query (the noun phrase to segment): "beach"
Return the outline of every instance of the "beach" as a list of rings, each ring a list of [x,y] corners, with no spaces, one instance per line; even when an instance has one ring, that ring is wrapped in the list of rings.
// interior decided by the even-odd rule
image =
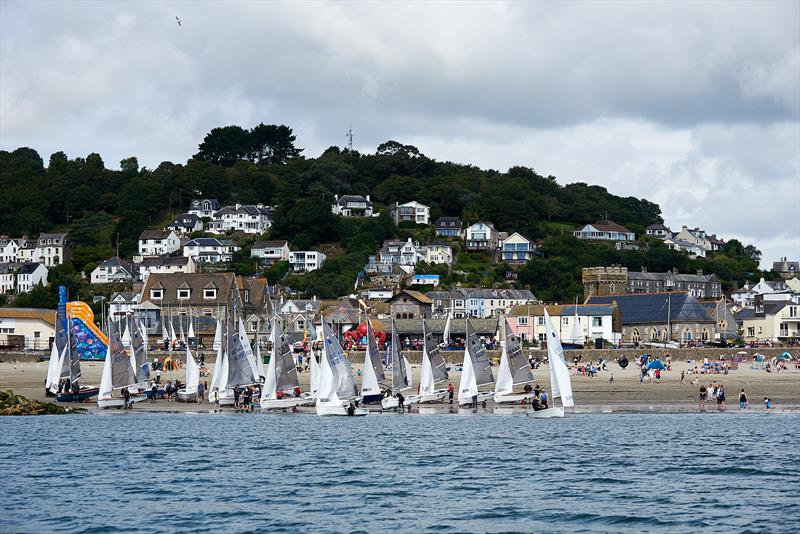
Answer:
[[[723,384],[726,392],[726,408],[730,411],[738,411],[738,397],[740,390],[744,388],[753,412],[764,412],[763,397],[767,396],[773,401],[774,411],[800,411],[800,372],[791,364],[788,371],[768,373],[761,369],[753,369],[747,361],[728,374],[687,374],[697,363],[673,362],[671,371],[663,371],[661,381],[640,383],[638,370],[634,361],[625,369],[621,369],[616,362],[608,362],[608,371],[601,371],[593,378],[572,374],[572,384],[575,401],[574,411],[611,412],[676,412],[697,411],[699,386],[715,382]],[[16,362],[8,360],[0,364],[0,390],[12,389],[16,393],[36,400],[54,400],[44,395],[44,384],[48,362]],[[208,409],[209,405],[189,404],[158,399],[156,403],[146,402],[136,404],[136,410],[152,410],[189,411]],[[99,385],[103,362],[83,361],[81,365],[84,385]],[[546,364],[534,371],[535,383],[549,391],[549,374]],[[176,371],[163,371],[160,383],[178,380],[185,382],[184,369]],[[451,363],[450,380],[457,390],[461,373]],[[412,393],[416,393],[421,367],[414,363]],[[309,373],[303,371],[299,376],[303,391],[308,391]],[[353,364],[356,382],[360,386],[360,364]],[[97,409],[95,402],[81,404],[91,410]],[[717,410],[716,402],[707,402],[708,410]],[[211,375],[201,377],[201,382],[211,383]],[[680,379],[682,370],[686,373],[684,383]],[[442,382],[439,387],[445,388],[448,382]],[[492,370],[497,376],[497,366]],[[425,407],[437,407],[433,404]]]

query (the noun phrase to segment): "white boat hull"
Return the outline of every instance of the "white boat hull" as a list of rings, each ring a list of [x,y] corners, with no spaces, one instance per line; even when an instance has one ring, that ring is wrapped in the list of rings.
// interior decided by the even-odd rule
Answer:
[[[494,395],[494,402],[497,404],[518,404],[533,398],[534,395],[532,393],[528,394]]]
[[[526,414],[527,415],[534,418],[564,418],[564,408],[559,406],[536,411],[527,411]]]
[[[179,389],[177,393],[177,400],[183,402],[197,402],[197,391],[188,391],[185,389]]]
[[[424,394],[416,396],[408,403],[419,403],[417,404],[434,403],[443,402],[448,393],[448,390],[436,390],[435,392],[428,394]]]
[[[262,411],[267,410],[283,410],[308,404],[310,399],[299,397],[286,397],[288,398],[260,400],[260,408]]]
[[[338,403],[318,403],[316,406],[317,415],[322,416],[348,416],[348,406]],[[369,411],[367,408],[356,408],[352,416],[364,416],[368,415]]]
[[[479,404],[486,400],[490,400],[494,398],[494,392],[485,392],[483,393],[479,393],[477,397],[477,401]],[[467,398],[469,399],[464,399],[459,401],[459,406],[469,406],[472,402],[472,398]]]
[[[395,409],[399,407],[399,400],[395,397],[385,397],[381,402],[382,409],[386,410]]]
[[[98,399],[97,404],[99,408],[107,409],[110,408],[122,408],[125,402],[123,398],[111,398],[109,399],[104,399],[102,400]],[[147,400],[147,398],[144,394],[140,396],[131,396],[130,401],[131,404]]]

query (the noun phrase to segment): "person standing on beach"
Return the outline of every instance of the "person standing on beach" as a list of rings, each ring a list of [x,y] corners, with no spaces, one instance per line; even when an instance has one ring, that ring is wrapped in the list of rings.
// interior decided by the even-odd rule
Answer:
[[[215,413],[219,411],[220,409],[220,398],[219,389],[215,388],[212,393],[213,400],[214,410]]]
[[[717,402],[719,411],[725,411],[725,393],[723,385],[719,384],[717,388],[716,395]]]
[[[708,391],[705,385],[701,385],[699,391],[699,411],[704,413],[705,409],[705,402],[708,396]]]
[[[684,384],[685,378],[685,370],[682,370],[681,373],[680,383],[683,384]]]
[[[767,413],[770,413],[771,411],[772,406],[771,399],[768,397],[764,397],[763,401],[766,409]]]
[[[449,404],[453,405],[454,391],[454,387],[452,383],[449,383],[447,389],[449,400]]]
[[[156,369],[156,383],[159,384],[160,384],[161,377],[162,373],[160,366]]]
[[[742,388],[740,392],[739,399],[739,405],[740,411],[744,411],[747,407],[748,403],[746,394],[744,389]]]
[[[151,403],[155,403],[157,398],[158,386],[156,381],[152,379],[151,384]]]
[[[197,402],[200,404],[204,404],[205,386],[203,383],[199,383],[197,389]]]

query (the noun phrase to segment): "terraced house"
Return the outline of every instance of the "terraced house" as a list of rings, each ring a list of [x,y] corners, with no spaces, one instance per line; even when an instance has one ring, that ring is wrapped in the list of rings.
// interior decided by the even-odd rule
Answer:
[[[261,234],[267,231],[271,225],[271,209],[263,204],[249,205],[236,204],[231,206],[227,206],[214,213],[209,224],[209,232],[219,234],[231,231],[257,235]]]

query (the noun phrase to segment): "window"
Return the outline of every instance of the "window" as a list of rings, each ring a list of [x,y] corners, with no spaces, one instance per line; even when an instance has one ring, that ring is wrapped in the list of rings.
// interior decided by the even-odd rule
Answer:
[[[544,316],[542,316],[537,318],[537,324],[540,326],[544,326],[545,322],[545,320]]]
[[[683,332],[682,339],[684,343],[691,341],[693,337],[691,331],[687,329]]]
[[[797,307],[795,306],[790,306],[789,309],[789,317],[795,318],[796,316],[797,318]]]
[[[205,309],[203,309],[203,315],[208,317],[212,316],[212,310],[207,308]]]
[[[177,298],[180,300],[185,300],[190,298],[190,289],[178,289],[177,292]]]
[[[217,292],[216,288],[206,288],[205,287],[203,297],[204,295],[204,299],[215,299],[217,296]]]
[[[633,342],[639,342],[641,338],[638,329],[634,328],[632,332],[632,336],[631,337]]]
[[[527,326],[528,324],[528,317],[517,317],[517,322],[518,326]]]
[[[601,327],[603,326],[602,321],[602,317],[592,317],[592,327]]]
[[[38,339],[39,337],[40,339],[40,332],[38,331],[34,331],[34,338]]]
[[[245,303],[249,303],[250,301],[250,297],[249,290],[245,289],[244,292],[244,301]]]
[[[256,332],[258,327],[258,322],[257,320],[254,320],[250,321],[250,331],[252,332]]]
[[[539,333],[538,336],[539,341],[541,342],[545,342],[546,338],[546,334],[544,333]]]
[[[150,297],[154,300],[159,300],[163,298],[163,289],[151,289]]]
[[[569,324],[569,317],[562,317],[561,319],[561,323],[564,327],[565,326]]]
[[[748,335],[749,337],[753,337],[755,335],[755,331],[754,327],[748,327],[747,329]]]

